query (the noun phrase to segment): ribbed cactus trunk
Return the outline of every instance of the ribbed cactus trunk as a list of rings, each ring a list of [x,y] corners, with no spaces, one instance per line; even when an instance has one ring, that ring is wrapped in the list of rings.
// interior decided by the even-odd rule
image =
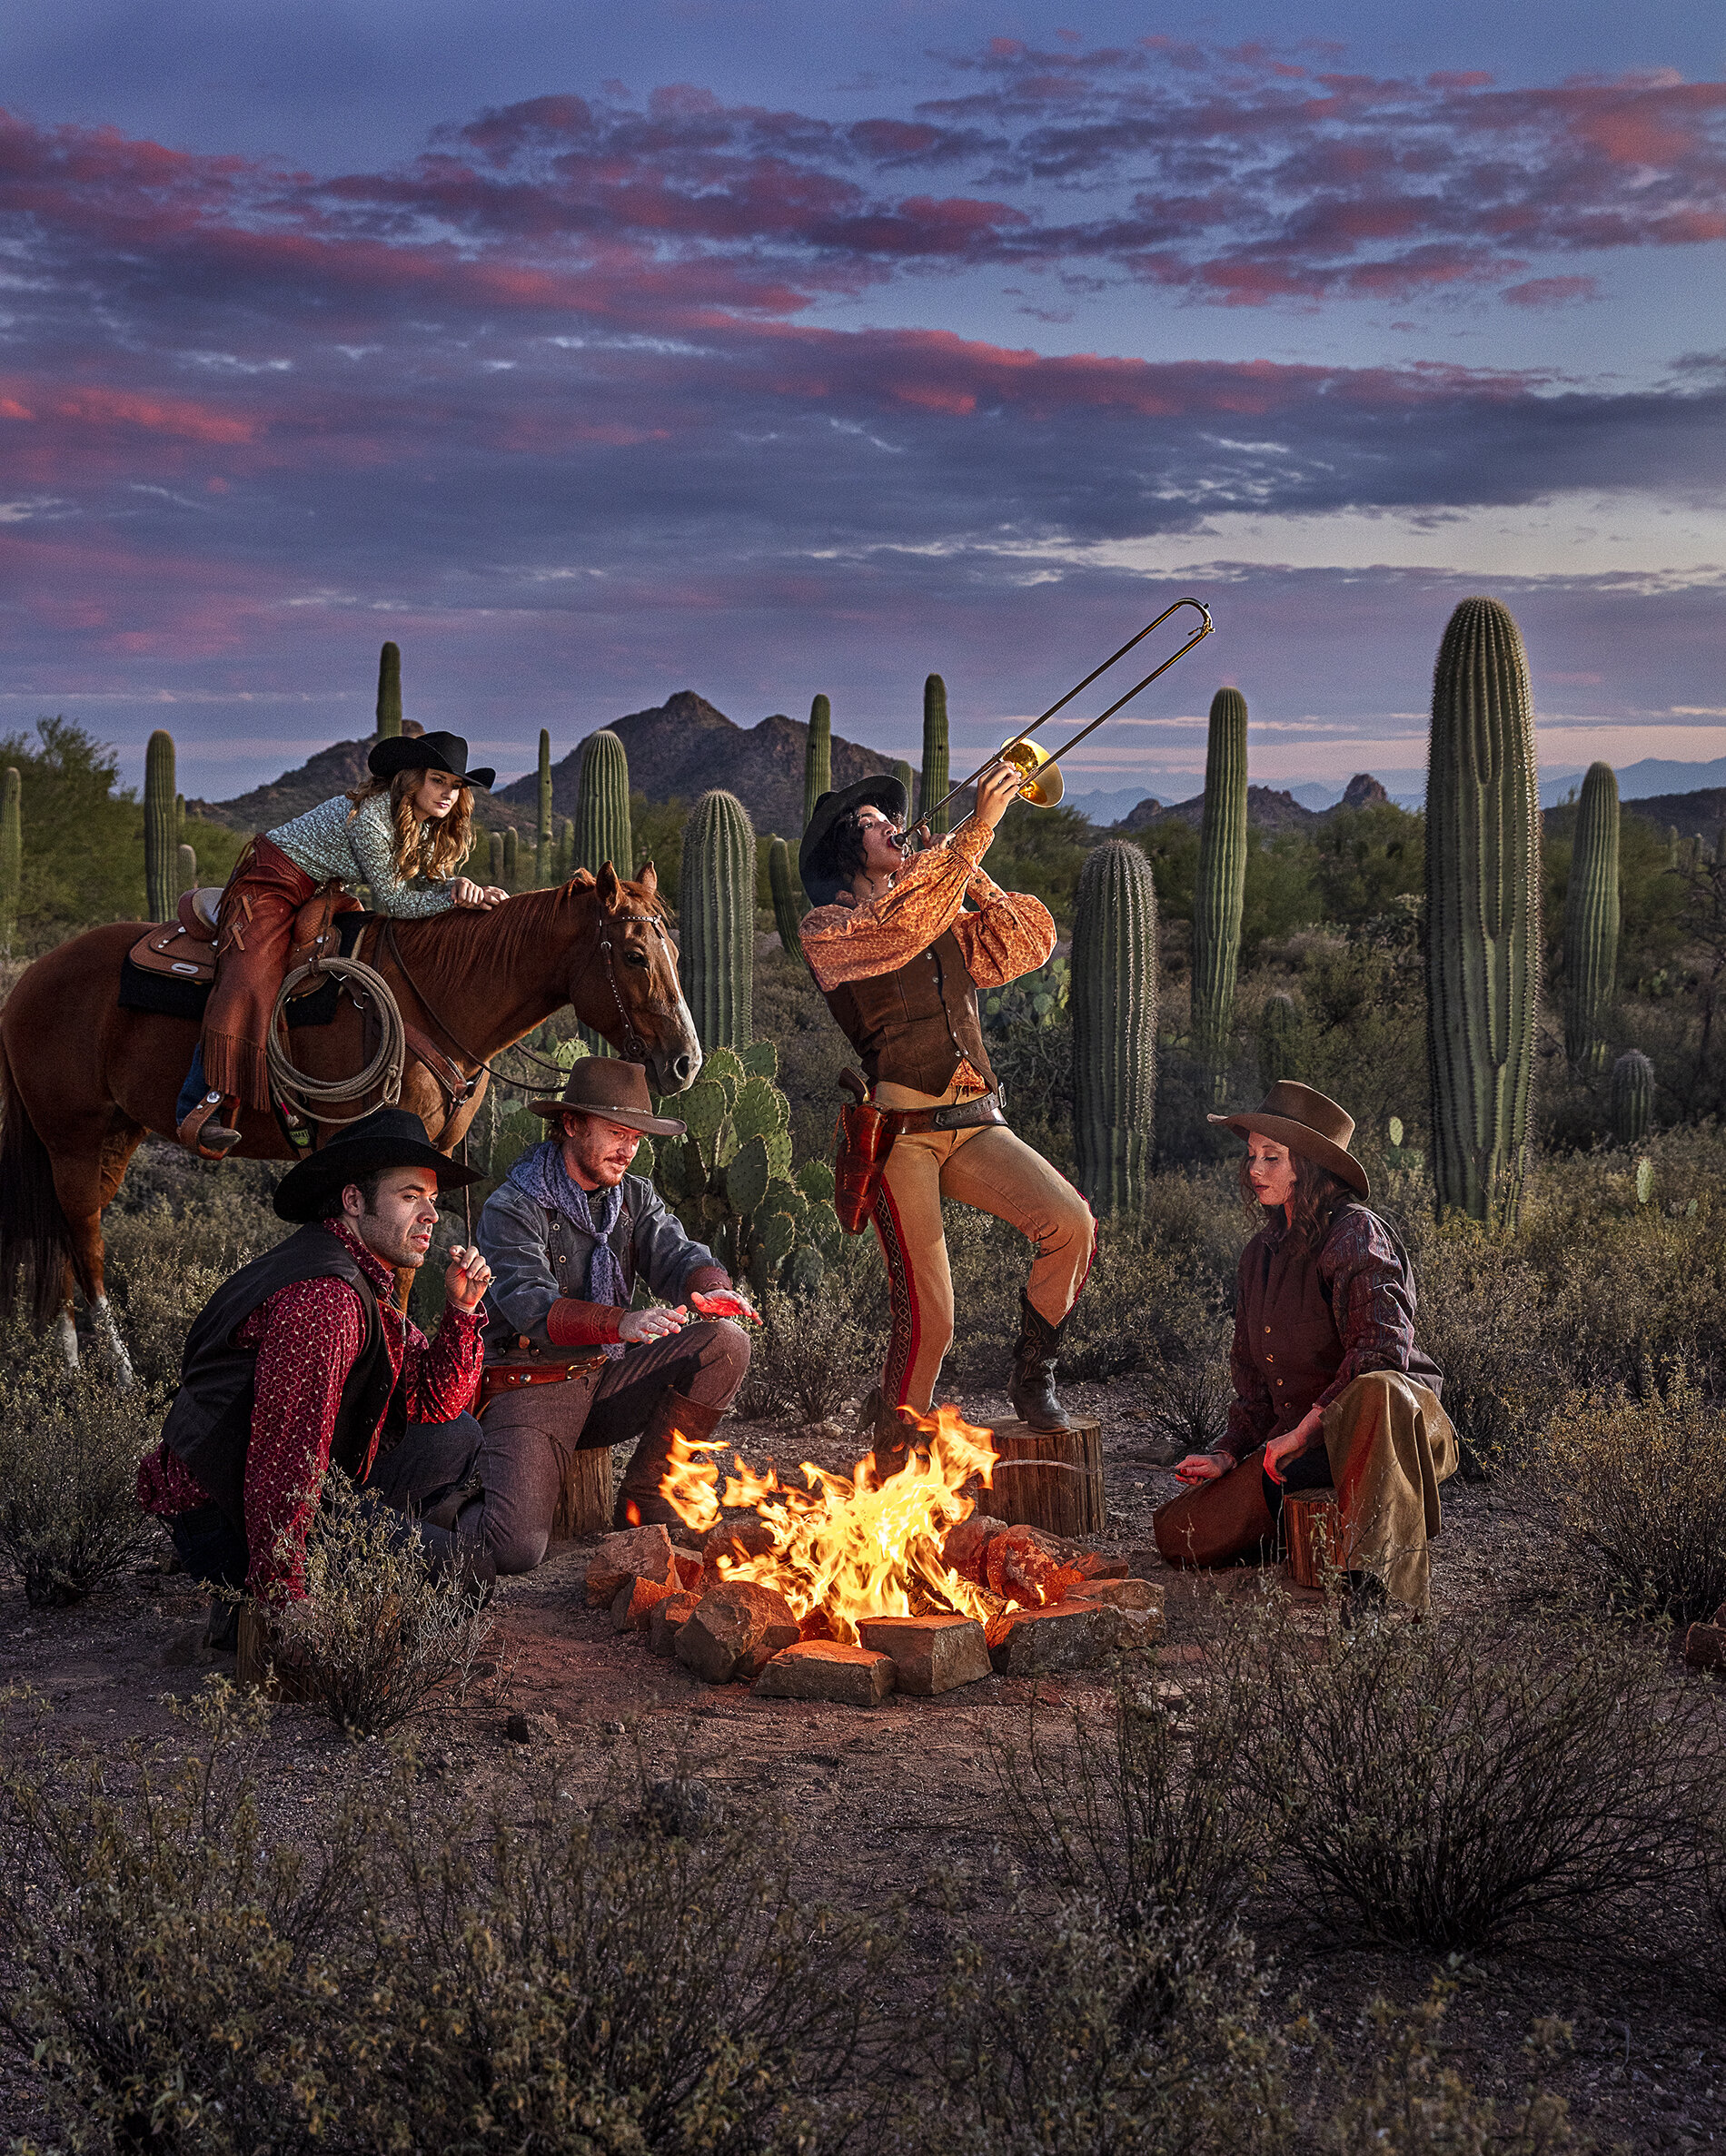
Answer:
[[[1622,1146],[1637,1145],[1646,1137],[1652,1119],[1655,1086],[1655,1069],[1646,1053],[1632,1049],[1618,1056],[1612,1070],[1610,1102],[1612,1125],[1615,1139]]]
[[[1612,767],[1597,761],[1587,771],[1577,812],[1563,924],[1565,1053],[1576,1071],[1596,1076],[1604,1068],[1611,1009],[1613,1002],[1621,920],[1619,792]]]
[[[198,880],[198,866],[195,850],[188,844],[182,843],[176,849],[176,869],[177,895],[182,895],[196,888]]]
[[[1205,779],[1194,905],[1192,1013],[1195,1049],[1218,1097],[1225,1085],[1231,1050],[1247,851],[1247,707],[1238,689],[1222,688],[1210,706]]]
[[[939,674],[930,674],[926,680],[924,694],[923,741],[919,815],[921,820],[923,804],[936,805],[949,789],[948,729],[946,685]],[[929,821],[931,834],[937,836],[947,832],[951,822],[950,807],[942,807]]]
[[[776,836],[771,841],[769,856],[769,885],[777,928],[784,951],[805,964],[799,929],[806,908],[787,841]]]
[[[8,766],[0,779],[0,950],[9,956],[16,929],[21,894],[22,861],[22,782],[19,769]]]
[[[908,760],[901,759],[895,762],[892,773],[905,791],[908,814],[914,814],[917,803],[917,778]]]
[[[1268,996],[1261,1011],[1255,1037],[1259,1078],[1266,1089],[1282,1079],[1302,1081],[1300,1045],[1302,1029],[1298,1009],[1290,995],[1279,992]]]
[[[147,745],[144,804],[144,844],[147,918],[163,923],[173,919],[177,905],[177,834],[175,826],[175,749],[171,733],[159,729],[152,733]]]
[[[1142,1207],[1154,1134],[1157,991],[1157,914],[1152,870],[1144,851],[1129,841],[1109,840],[1087,855],[1078,882],[1072,946],[1070,998],[1073,1016],[1073,1093],[1079,1186],[1099,1217],[1137,1212]]]
[[[501,882],[504,888],[512,894],[521,889],[521,846],[518,834],[514,826],[507,826],[502,835],[502,870]]]
[[[756,849],[753,829],[742,803],[728,791],[713,790],[699,796],[683,833],[679,907],[680,980],[703,1051],[748,1045],[751,1036]]]
[[[399,736],[402,729],[402,704],[401,680],[401,660],[399,648],[393,641],[385,641],[381,650],[374,728],[379,738]]]
[[[1473,598],[1459,604],[1446,628],[1435,668],[1426,805],[1426,961],[1429,1048],[1438,1210],[1510,1226],[1517,1218],[1525,1168],[1538,993],[1540,861],[1538,797],[1531,691],[1521,637],[1508,609],[1491,598]]]
[[[632,836],[630,801],[630,778],[626,751],[620,737],[606,729],[589,736],[583,750],[575,822],[575,865],[597,874],[609,859],[620,877],[629,878],[632,869]]]
[[[559,885],[567,883],[571,877],[575,865],[573,819],[560,815],[555,820],[553,855],[553,878]]]
[[[494,886],[508,888],[505,883],[505,848],[502,832],[492,830],[486,836],[488,865],[488,881]]]
[[[184,794],[176,794],[174,807],[174,826],[176,844],[184,843],[187,818],[186,817],[185,798]]]
[[[807,739],[803,823],[807,829],[816,802],[822,794],[831,790],[831,739],[830,700],[825,694],[817,694],[812,700]]]
[[[538,784],[534,875],[536,887],[544,887],[553,880],[553,816],[551,742],[548,729],[541,729],[539,737]]]

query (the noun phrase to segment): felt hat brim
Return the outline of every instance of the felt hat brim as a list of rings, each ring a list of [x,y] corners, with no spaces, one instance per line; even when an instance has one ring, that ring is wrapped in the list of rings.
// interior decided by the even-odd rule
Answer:
[[[489,767],[466,768],[467,742],[445,731],[416,736],[392,736],[376,742],[367,756],[367,767],[376,777],[392,777],[403,770],[447,770],[466,786],[489,791],[496,781],[496,769]]]
[[[383,1141],[374,1147],[336,1144],[297,1163],[284,1175],[274,1194],[273,1209],[280,1219],[300,1225],[327,1218],[331,1202],[342,1189],[370,1174],[396,1167],[429,1168],[436,1175],[440,1192],[469,1186],[483,1179],[480,1171],[459,1164],[429,1144],[403,1138]]]
[[[888,817],[896,829],[905,829],[910,811],[905,786],[892,774],[875,774],[838,789],[823,794],[817,800],[799,848],[799,875],[812,901],[817,895],[810,888],[810,880],[822,881],[815,864],[836,826],[849,811],[866,805],[877,807]]]
[[[1267,1136],[1335,1174],[1364,1198],[1370,1196],[1370,1181],[1365,1168],[1355,1157],[1308,1125],[1293,1119],[1253,1111],[1236,1113],[1206,1115],[1209,1123],[1232,1130],[1244,1136],[1252,1132]]]
[[[612,1107],[567,1100],[543,1098],[528,1101],[527,1106],[531,1113],[548,1118],[568,1113],[588,1115],[651,1136],[681,1136],[687,1133],[687,1124],[674,1119],[656,1116],[632,1108]]]

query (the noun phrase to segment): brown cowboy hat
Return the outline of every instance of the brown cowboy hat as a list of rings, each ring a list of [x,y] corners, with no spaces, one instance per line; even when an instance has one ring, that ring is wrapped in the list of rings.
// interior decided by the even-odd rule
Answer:
[[[1328,1170],[1366,1198],[1371,1192],[1365,1167],[1347,1151],[1355,1123],[1336,1102],[1294,1080],[1274,1083],[1258,1110],[1225,1115],[1209,1114],[1207,1121],[1244,1134],[1254,1132],[1269,1137]]]
[[[685,1123],[652,1114],[645,1067],[635,1063],[590,1056],[575,1062],[562,1095],[555,1099],[542,1098],[528,1102],[530,1112],[547,1118],[574,1112],[590,1114],[643,1133],[655,1136],[682,1136],[688,1130]]]

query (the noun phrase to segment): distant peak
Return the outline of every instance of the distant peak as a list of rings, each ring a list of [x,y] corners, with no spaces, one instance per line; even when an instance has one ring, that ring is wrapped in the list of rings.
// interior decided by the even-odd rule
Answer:
[[[1352,777],[1344,793],[1340,806],[1353,809],[1388,802],[1389,797],[1385,788],[1373,775],[1362,773]]]

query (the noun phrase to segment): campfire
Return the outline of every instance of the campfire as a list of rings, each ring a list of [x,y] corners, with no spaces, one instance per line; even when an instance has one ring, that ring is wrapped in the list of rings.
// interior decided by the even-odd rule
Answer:
[[[1127,1578],[1126,1560],[1106,1558],[1027,1524],[1009,1525],[977,1509],[997,1464],[991,1434],[946,1406],[919,1421],[918,1438],[900,1469],[882,1479],[868,1453],[844,1476],[803,1461],[799,1483],[753,1471],[733,1452],[729,1473],[721,1469],[722,1442],[676,1440],[661,1491],[701,1550],[677,1547],[663,1528],[640,1528],[607,1538],[588,1572],[589,1602],[610,1604],[618,1628],[648,1631],[653,1651],[673,1657],[711,1683],[748,1678],[764,1694],[874,1704],[890,1690],[928,1695],[1000,1671],[1021,1676],[1087,1666],[1116,1650],[1148,1647],[1160,1630],[1161,1611],[1149,1582]]]

